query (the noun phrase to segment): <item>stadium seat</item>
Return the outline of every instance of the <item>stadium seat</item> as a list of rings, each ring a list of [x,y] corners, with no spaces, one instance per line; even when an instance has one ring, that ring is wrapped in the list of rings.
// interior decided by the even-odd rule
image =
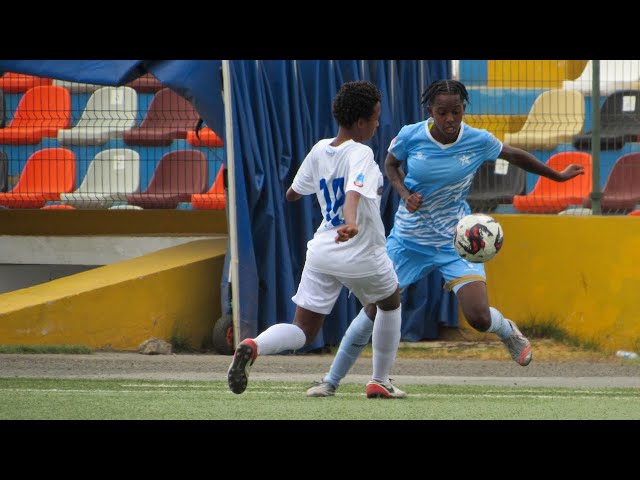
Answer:
[[[198,194],[191,194],[191,203],[194,209],[209,210],[224,210],[226,207],[226,202],[224,180],[224,165],[222,165],[219,170],[212,186],[206,193]]]
[[[499,88],[541,88],[545,89],[562,88],[563,81],[577,78],[587,65],[587,60],[487,60],[487,86]]]
[[[522,129],[527,119],[527,115],[484,115],[464,114],[464,123],[473,127],[487,130],[503,142],[505,133],[514,133]]]
[[[123,137],[125,142],[130,145],[161,146],[170,146],[174,139],[186,139],[188,130],[193,130],[199,118],[199,114],[188,101],[167,87],[157,93],[152,100],[144,119],[139,126],[124,133]]]
[[[616,160],[610,172],[602,191],[603,195],[600,202],[602,213],[621,213],[630,211],[634,209],[636,205],[640,203],[640,153],[632,153],[623,155]],[[592,201],[590,197],[586,197],[581,204],[587,208],[592,208]]]
[[[574,91],[566,91],[555,89],[544,92],[537,97],[521,130],[515,133],[505,133],[503,143],[526,150],[552,150],[560,143],[570,142],[574,136],[582,131],[585,117],[585,102],[581,93]]]
[[[98,153],[88,167],[86,175],[78,189],[71,193],[64,193],[60,195],[60,200],[65,204],[80,208],[108,208],[116,202],[127,202],[127,194],[139,192],[140,178],[140,154],[132,149],[109,149]]]
[[[208,182],[208,163],[206,155],[202,152],[194,150],[177,150],[169,152],[162,156],[145,191],[140,193],[127,195],[127,201],[129,205],[139,206],[143,208],[168,209],[175,209],[180,202],[189,202],[193,193],[202,193],[206,190]]]
[[[621,90],[613,93],[605,98],[600,111],[600,146],[602,150],[619,150],[628,142],[637,142],[640,138],[640,90]],[[573,145],[575,149],[591,151],[592,131],[573,137]]]
[[[89,99],[80,119],[73,128],[58,130],[57,141],[62,145],[101,145],[113,138],[121,137],[124,132],[134,127],[138,111],[138,101],[136,91],[129,87],[102,87],[95,91]]]
[[[33,88],[39,86],[48,86],[52,84],[52,79],[22,74],[7,72],[0,79],[0,89],[6,93],[24,93]]]
[[[125,85],[134,89],[139,93],[150,93],[154,94],[163,89],[164,87],[160,81],[156,77],[149,73],[148,73]]]
[[[74,206],[62,204],[53,204],[49,205],[46,205],[40,208],[43,210],[73,210],[77,209]]]
[[[6,119],[6,110],[4,94],[1,90],[0,92],[0,128],[4,128],[5,127]]]
[[[202,147],[207,147],[216,148],[224,146],[223,140],[209,127],[204,127],[199,131],[196,137],[196,130],[189,130],[187,133],[187,143],[193,146]]]
[[[71,94],[67,89],[57,86],[38,86],[27,91],[20,100],[13,118],[7,127],[0,129],[0,144],[38,144],[45,137],[56,137],[58,131],[62,128],[69,128],[71,120]]]
[[[10,192],[0,194],[0,205],[12,208],[42,208],[47,201],[59,201],[61,193],[70,192],[74,189],[76,180],[76,159],[73,151],[62,148],[46,148],[35,152],[27,161],[16,185]]]
[[[144,210],[142,207],[133,205],[116,205],[109,207],[109,210]]]
[[[558,215],[579,216],[588,216],[593,214],[591,209],[589,208],[572,206],[558,213]]]
[[[526,172],[517,166],[510,164],[504,160],[500,159],[496,161],[485,161],[475,174],[469,193],[467,197],[467,201],[474,212],[488,212],[493,210],[500,204],[511,204],[513,200],[514,195],[522,194],[526,189]]]
[[[60,86],[66,88],[73,94],[77,94],[92,93],[102,87],[102,85],[85,83],[66,81],[54,79],[53,82],[53,86]]]
[[[560,152],[549,158],[547,165],[557,171],[562,171],[571,163],[583,165],[585,169],[585,173],[565,182],[555,182],[545,177],[539,177],[532,191],[525,195],[514,195],[513,200],[514,207],[518,212],[529,213],[557,213],[567,209],[571,205],[581,206],[584,198],[590,193],[592,184],[592,160],[591,155],[583,152]]]
[[[609,95],[617,90],[632,89],[640,89],[640,60],[600,60],[600,95]],[[577,79],[564,81],[562,88],[565,90],[571,90],[580,92],[584,95],[591,95],[592,91],[592,61],[590,60],[582,73]]]
[[[8,188],[8,160],[6,152],[0,150],[0,192],[6,192]]]

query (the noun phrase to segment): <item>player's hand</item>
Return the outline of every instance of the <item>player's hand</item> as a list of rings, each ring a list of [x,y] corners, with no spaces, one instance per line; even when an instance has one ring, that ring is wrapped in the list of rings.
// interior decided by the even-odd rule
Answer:
[[[564,182],[573,178],[577,176],[585,173],[584,166],[576,164],[571,164],[560,173],[560,177],[559,182]]]
[[[336,243],[344,242],[352,238],[358,234],[358,229],[357,225],[347,224],[340,226],[337,230],[337,234],[335,239]]]
[[[418,193],[410,193],[410,195],[404,200],[407,210],[412,213],[416,212],[422,203],[422,195]]]

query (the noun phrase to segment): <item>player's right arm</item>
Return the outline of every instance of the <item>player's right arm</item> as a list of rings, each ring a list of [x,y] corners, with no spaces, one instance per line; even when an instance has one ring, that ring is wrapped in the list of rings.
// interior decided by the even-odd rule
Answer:
[[[413,193],[405,186],[404,181],[405,175],[402,166],[401,161],[396,158],[392,153],[389,152],[385,160],[385,172],[392,186],[400,196],[409,212],[414,213],[419,208],[422,203],[422,195],[418,193]]]
[[[303,195],[297,192],[293,189],[293,186],[290,186],[286,193],[286,200],[291,202],[296,201],[303,197]]]
[[[344,224],[337,228],[337,234],[335,239],[336,243],[346,241],[358,234],[358,227],[356,222],[357,214],[357,210],[361,195],[356,191],[351,190],[346,193],[346,199],[343,206]]]
[[[315,163],[313,160],[314,156],[314,152],[318,144],[317,143],[307,155],[300,166],[292,183],[285,195],[286,200],[290,202],[297,201],[305,195],[315,193],[316,187],[315,171],[314,167]]]

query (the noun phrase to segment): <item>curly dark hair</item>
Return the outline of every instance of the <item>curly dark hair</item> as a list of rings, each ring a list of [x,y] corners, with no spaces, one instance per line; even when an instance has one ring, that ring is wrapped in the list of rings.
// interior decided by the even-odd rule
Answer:
[[[351,81],[343,84],[336,96],[333,102],[332,112],[334,117],[340,126],[348,128],[352,126],[359,118],[368,119],[373,116],[375,106],[381,99],[381,93],[377,86],[371,82],[367,81]]]
[[[455,80],[438,80],[430,84],[423,93],[421,99],[421,106],[430,107],[432,102],[436,96],[441,94],[448,95],[459,95],[462,101],[469,103],[468,93],[464,84]]]

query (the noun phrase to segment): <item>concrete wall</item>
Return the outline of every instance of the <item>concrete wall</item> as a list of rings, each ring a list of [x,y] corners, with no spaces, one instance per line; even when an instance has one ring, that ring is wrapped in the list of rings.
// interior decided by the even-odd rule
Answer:
[[[543,215],[494,215],[503,227],[505,236],[504,245],[499,255],[486,264],[488,290],[490,303],[519,324],[531,323],[533,319],[544,321],[554,318],[562,328],[584,341],[592,341],[609,350],[619,349],[640,351],[640,219],[630,216],[590,217]]]
[[[221,316],[220,286],[227,240],[223,238],[200,240],[165,249],[133,259],[115,263],[39,285],[0,295],[0,344],[83,344],[96,349],[135,350],[139,344],[154,336],[169,341],[172,336],[184,338],[193,348],[199,348],[210,340],[215,321]]]

